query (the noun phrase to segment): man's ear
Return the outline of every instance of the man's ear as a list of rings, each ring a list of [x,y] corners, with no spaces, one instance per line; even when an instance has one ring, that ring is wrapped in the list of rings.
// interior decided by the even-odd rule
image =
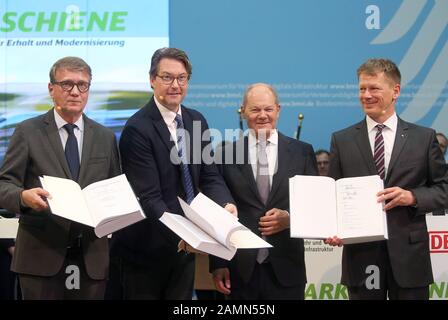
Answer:
[[[245,113],[245,109],[244,105],[241,105],[240,110],[240,114],[241,118],[246,119]]]
[[[400,95],[401,88],[400,84],[396,84],[395,83],[393,97],[395,101]]]
[[[53,84],[49,83],[48,84],[48,89],[50,97],[53,99],[53,88],[54,90]]]

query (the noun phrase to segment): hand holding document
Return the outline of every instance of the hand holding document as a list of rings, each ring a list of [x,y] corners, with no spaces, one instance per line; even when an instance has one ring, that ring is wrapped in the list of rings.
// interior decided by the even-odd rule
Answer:
[[[82,190],[78,184],[73,180],[48,176],[40,177],[43,188],[49,192],[50,196],[47,200],[53,214],[93,227],[97,236],[102,237],[146,218],[135,195],[124,174],[116,177],[104,180],[91,184]]]
[[[335,236],[341,239],[344,244],[367,242],[388,239],[386,214],[383,208],[383,204],[378,202],[376,194],[384,188],[383,182],[379,176],[371,176],[347,178],[340,179],[336,181],[332,178],[319,176],[302,176],[298,175],[290,179],[290,201],[291,237],[315,239],[326,239]]]
[[[237,249],[273,247],[271,245],[259,237],[246,227],[241,224],[238,219],[223,208],[201,193],[195,197],[190,206],[180,198],[178,199],[186,217],[179,215],[165,212],[159,220],[163,223],[187,243],[197,250],[217,256],[227,260],[231,260],[235,254]]]

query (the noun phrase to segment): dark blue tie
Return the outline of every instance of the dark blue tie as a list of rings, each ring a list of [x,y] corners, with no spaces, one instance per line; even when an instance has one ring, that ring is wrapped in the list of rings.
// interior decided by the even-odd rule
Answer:
[[[76,181],[78,180],[80,165],[79,157],[78,144],[76,137],[74,133],[74,129],[78,127],[73,124],[67,124],[63,126],[68,133],[68,137],[65,148],[65,154],[66,158],[71,174],[73,180]]]
[[[185,136],[185,132],[182,117],[178,114],[176,114],[175,120],[177,124],[176,136],[177,136],[178,155],[181,161],[180,167],[181,167],[183,181],[184,183],[186,197],[186,201],[189,205],[194,198],[194,190],[192,178],[188,166],[188,162],[186,150]]]

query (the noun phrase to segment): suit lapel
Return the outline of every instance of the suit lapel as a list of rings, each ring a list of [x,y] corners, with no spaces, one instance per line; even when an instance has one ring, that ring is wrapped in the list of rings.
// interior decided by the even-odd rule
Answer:
[[[153,97],[150,102],[146,105],[149,115],[152,119],[154,124],[154,126],[159,135],[161,140],[168,150],[170,152],[175,146],[174,141],[171,140],[171,136],[167,126],[163,119],[163,118],[159,110],[156,105]]]
[[[249,185],[250,189],[252,192],[257,198],[260,203],[262,203],[261,197],[260,197],[253,172],[251,164],[250,165],[249,160],[248,137],[247,136],[242,139],[244,140],[239,140],[235,143],[237,144],[242,142],[244,145],[244,160],[243,164],[238,164],[238,167],[244,177],[245,177],[246,181]],[[237,146],[234,150],[234,160],[239,149]]]
[[[174,141],[172,140],[170,132],[153,98],[147,105],[148,110],[149,114],[153,121],[154,126],[160,137],[163,143],[166,147],[169,152],[176,149]],[[189,136],[186,140],[187,148],[187,159],[189,159],[190,163],[189,167],[195,189],[199,184],[199,170],[198,165],[192,165],[191,152],[193,145],[193,121],[191,116],[185,108],[181,106],[182,110],[182,118],[184,125],[185,130],[188,132]],[[177,152],[173,155],[177,158]],[[202,144],[200,140],[199,148]],[[180,164],[180,159],[176,158],[179,162]]]
[[[407,134],[408,128],[408,124],[399,118],[398,117],[397,129],[394,142],[394,146],[392,151],[391,158],[389,162],[389,164],[386,177],[386,184],[389,179],[391,172],[392,169],[396,163],[400,155],[407,140],[408,132]]]
[[[368,136],[367,128],[367,124],[365,120],[358,124],[356,128],[357,132],[355,138],[356,142],[361,154],[364,159],[364,163],[368,166],[368,170],[372,175],[377,174],[377,170],[374,161]]]
[[[54,154],[58,160],[65,174],[66,178],[70,178],[71,174],[69,169],[63,148],[61,140],[55,121],[54,116],[53,109],[51,109],[44,118],[44,122],[46,126],[45,129],[49,142],[54,152]]]
[[[282,134],[278,133],[278,149],[277,156],[276,171],[273,177],[273,180],[267,203],[271,202],[280,185],[282,180],[287,178],[288,174],[288,168],[290,167],[289,162],[292,157],[290,154],[289,145],[288,141],[284,138]]]
[[[94,131],[93,124],[87,116],[83,115],[84,125],[83,141],[82,152],[82,157],[80,165],[80,171],[79,175],[78,182],[81,186],[84,186],[82,182],[85,174],[88,169],[88,163],[89,157],[92,152],[93,144]]]

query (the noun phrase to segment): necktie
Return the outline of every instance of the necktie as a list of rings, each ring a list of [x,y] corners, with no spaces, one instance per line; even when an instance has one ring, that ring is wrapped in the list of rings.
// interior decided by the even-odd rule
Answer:
[[[376,124],[377,132],[375,136],[374,153],[374,160],[377,171],[382,180],[385,178],[385,162],[384,141],[382,133],[382,131],[385,127],[386,126],[382,124],[378,124],[377,126]]]
[[[185,133],[184,126],[182,118],[179,114],[176,114],[175,120],[177,124],[176,136],[177,136],[178,155],[181,161],[180,168],[181,168],[182,176],[184,184],[186,199],[186,203],[190,204],[194,198],[194,190],[192,178],[188,166],[188,161],[186,152]]]
[[[260,197],[265,205],[266,205],[270,191],[270,185],[268,163],[266,151],[266,141],[260,141],[257,145],[257,173],[256,182],[258,190]],[[257,255],[257,261],[260,265],[265,261],[269,254],[268,248],[259,248]],[[267,238],[263,236],[264,241]]]
[[[77,139],[74,133],[74,129],[78,127],[73,124],[65,124],[64,127],[68,134],[68,136],[65,148],[65,154],[68,165],[72,176],[72,180],[76,181],[78,180],[80,164],[78,146]],[[69,242],[68,247],[77,246],[80,244],[78,244],[82,235],[82,228],[80,224],[72,221],[70,228],[69,237]]]
[[[68,163],[72,178],[72,180],[76,181],[78,180],[80,165],[79,157],[78,144],[76,137],[74,133],[74,129],[78,127],[73,124],[67,124],[63,127],[68,133],[68,137],[65,148],[65,154],[67,162]]]
[[[270,189],[269,172],[267,156],[266,149],[266,141],[260,141],[257,145],[257,175],[256,179],[257,187],[259,194],[264,204],[266,204],[269,195]]]

